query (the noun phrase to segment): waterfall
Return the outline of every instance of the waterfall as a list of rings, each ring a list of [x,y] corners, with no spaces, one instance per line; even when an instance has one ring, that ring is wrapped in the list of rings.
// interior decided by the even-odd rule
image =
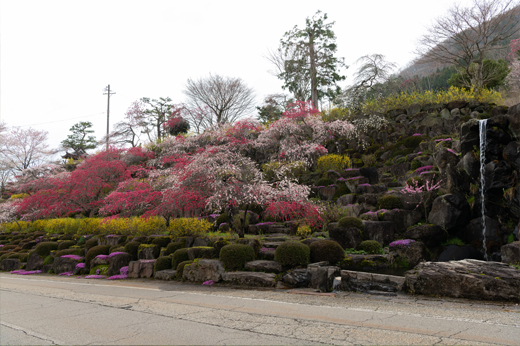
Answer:
[[[486,139],[487,123],[487,119],[479,120],[479,127],[480,149],[480,183],[481,203],[482,223],[483,245],[484,255],[486,262],[488,259],[486,245],[486,234],[485,211],[485,195],[484,191],[485,187],[485,161]]]
[[[341,276],[337,276],[339,277],[335,277],[333,283],[333,292],[337,293],[338,292],[341,290]]]

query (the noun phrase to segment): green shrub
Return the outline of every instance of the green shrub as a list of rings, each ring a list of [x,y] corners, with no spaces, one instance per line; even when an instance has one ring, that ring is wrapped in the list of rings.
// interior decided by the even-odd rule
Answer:
[[[455,245],[461,246],[466,245],[460,238],[454,237],[455,238],[451,238],[442,243],[442,246]]]
[[[336,199],[344,195],[351,193],[350,189],[349,189],[345,183],[346,182],[340,182],[335,185],[337,185],[337,189],[333,197],[333,199]]]
[[[98,238],[96,237],[90,239],[85,242],[85,248],[87,252],[89,249],[98,245]]]
[[[170,269],[172,268],[172,260],[170,256],[163,256],[157,258],[154,264],[154,273],[161,270]]]
[[[244,268],[245,263],[255,260],[255,252],[252,246],[242,244],[230,244],[223,247],[220,252],[219,257],[220,261],[222,262],[225,269],[229,271],[240,270]]]
[[[70,249],[65,249],[56,251],[54,255],[56,258],[60,257],[64,255],[79,255],[80,251],[80,249],[78,248],[68,248]]]
[[[376,241],[372,240],[366,240],[361,242],[357,248],[358,250],[362,250],[369,254],[380,254],[382,251],[382,247],[380,243]]]
[[[241,229],[242,223],[243,217],[244,219],[244,211],[240,211],[240,212],[233,216],[233,220],[232,222],[234,229]],[[247,230],[247,228],[249,225],[250,220],[251,216],[248,212],[245,218],[244,226]]]
[[[131,240],[134,242],[142,243],[146,243],[148,238],[149,237],[143,236],[138,236],[136,237],[135,237]]]
[[[50,255],[49,255],[44,258],[44,262],[43,263],[44,265],[53,264],[54,260],[54,257]]]
[[[424,166],[423,165],[420,161],[416,160],[413,160],[411,163],[411,170],[414,171],[420,167]]]
[[[286,241],[280,245],[276,248],[275,253],[274,260],[284,267],[290,267],[305,266],[309,263],[310,259],[310,247],[300,242],[294,241]]]
[[[334,183],[331,179],[323,177],[324,178],[321,178],[316,181],[315,180],[314,186],[328,186],[333,184]]]
[[[105,275],[108,270],[109,266],[110,265],[103,264],[105,265],[98,265],[90,269],[89,275]],[[99,272],[96,271],[100,270],[99,271]]]
[[[176,268],[179,264],[180,263],[184,261],[188,261],[189,259],[188,252],[188,248],[183,248],[176,250],[172,255],[172,268]]]
[[[156,245],[160,248],[165,247],[167,247],[170,242],[171,242],[171,238],[169,237],[154,237],[151,243]]]
[[[43,242],[41,243],[40,243],[36,246],[35,251],[39,256],[44,258],[50,255],[51,251],[58,250],[59,243],[55,242]]]
[[[386,210],[395,209],[401,209],[403,206],[401,201],[397,196],[389,195],[385,195],[381,197],[380,197],[378,201],[378,208],[381,209],[388,209]]]
[[[185,247],[185,243],[183,242],[172,242],[167,245],[165,255],[169,255],[174,253],[177,250]]]
[[[58,250],[62,250],[70,248],[72,246],[76,245],[76,241],[70,240],[65,240],[67,241],[60,242],[58,246]]]
[[[116,245],[115,245],[113,246],[109,249],[109,252],[110,254],[116,252],[126,252],[124,246]]]
[[[109,255],[109,253],[110,245],[97,245],[99,246],[95,246],[88,250],[88,251],[85,258],[85,267],[86,269],[90,268],[90,263],[92,259],[99,255]]]
[[[28,260],[28,253],[15,253],[7,256],[7,258],[11,258],[20,260],[20,262],[27,262]]]
[[[509,235],[507,239],[507,243],[509,244],[514,242],[514,234],[512,233],[510,234]]]
[[[210,259],[217,258],[216,254],[216,250],[214,247],[200,246],[196,246],[198,247],[194,247],[188,248],[188,252],[189,258],[195,260],[193,259],[199,258]]]
[[[354,217],[347,216],[342,218],[338,221],[339,226],[343,228],[357,228],[361,231],[365,230],[364,229],[364,226],[361,219]]]
[[[186,260],[179,263],[176,268],[176,278],[177,280],[181,280],[183,276],[183,271],[185,266],[193,263],[194,262],[190,260]]]
[[[310,244],[310,258],[312,263],[324,261],[328,261],[330,265],[334,265],[344,259],[345,255],[343,248],[336,242],[332,240],[326,240],[324,239],[315,241]]]
[[[126,252],[130,254],[132,256],[133,260],[137,260],[138,258],[138,253],[139,245],[141,245],[141,243],[140,242],[132,241],[126,244],[124,248],[124,252]]]

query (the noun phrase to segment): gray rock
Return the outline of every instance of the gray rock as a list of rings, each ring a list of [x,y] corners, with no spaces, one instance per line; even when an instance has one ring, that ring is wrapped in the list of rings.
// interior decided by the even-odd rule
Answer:
[[[456,167],[461,170],[462,170],[466,173],[468,177],[472,177],[474,179],[479,176],[480,165],[479,160],[475,157],[474,153],[470,151],[465,154],[459,162]]]
[[[453,109],[452,109],[450,113],[452,117],[453,116],[457,116],[460,115],[460,110],[459,108],[455,108]]]
[[[11,258],[7,258],[9,259],[3,259],[0,263],[0,270],[5,271],[12,271],[20,269],[21,265],[21,264],[20,260]]]
[[[379,182],[379,175],[376,167],[364,167],[359,170],[359,171],[362,176],[369,179],[369,183],[372,184],[378,184]]]
[[[90,261],[90,267],[88,268],[92,268],[99,265],[107,265],[109,264],[108,259],[98,258],[96,257]]]
[[[276,275],[272,273],[250,272],[227,272],[222,274],[222,280],[228,282],[232,282],[236,284],[241,285],[257,287],[275,287],[275,279]]]
[[[448,109],[445,108],[441,110],[440,114],[441,118],[445,119],[449,119],[450,118],[452,114]]]
[[[196,237],[193,243],[193,247],[204,246],[208,246],[209,242],[210,242],[209,238]]]
[[[149,246],[143,247],[143,245],[142,244],[139,248],[138,255],[138,259],[141,260],[150,260],[155,259],[158,254],[160,251],[157,246]]]
[[[107,272],[107,276],[117,275],[120,273],[120,269],[123,267],[130,265],[128,264],[132,261],[132,257],[130,254],[126,253],[121,253],[108,258],[108,262],[109,266]]]
[[[275,250],[266,250],[264,251],[260,251],[259,254],[259,258],[264,259],[262,260],[267,260],[271,261],[275,259],[274,258]]]
[[[202,259],[190,264],[185,266],[183,272],[183,279],[187,281],[194,282],[202,282],[210,280],[213,280],[214,282],[218,282],[222,280],[222,275],[225,271],[225,270],[222,264],[219,260]]]
[[[447,232],[443,230],[440,226],[434,225],[429,225],[425,224],[416,226],[409,229],[403,234],[403,239],[412,239],[417,241],[421,241],[428,247],[434,247],[438,246],[447,239]]]
[[[311,275],[312,274],[308,273],[307,269],[296,269],[291,271],[290,271],[282,277],[282,281],[286,284],[292,287],[300,288],[303,287],[308,287],[309,284],[311,279]]]
[[[62,257],[58,257],[54,259],[53,266],[53,270],[55,274],[58,274],[66,272],[72,272],[75,270],[76,266],[78,263],[78,261],[70,258]]]
[[[395,209],[390,210],[386,210],[383,214],[382,221],[390,221],[394,223],[394,229],[396,233],[402,233],[406,231],[409,227],[415,225],[420,221],[422,217],[421,213],[415,210]]]
[[[340,268],[333,266],[318,266],[316,267],[308,266],[308,269],[307,269],[311,276],[309,287],[316,289],[318,289],[322,292],[328,292],[332,291],[334,279],[340,275]]]
[[[513,264],[520,265],[520,242],[517,241],[503,246],[501,248],[501,259],[502,263]]]
[[[281,272],[282,268],[280,264],[275,261],[265,260],[254,260],[256,261],[251,261],[246,263],[244,268],[248,271],[265,272],[271,273],[275,273],[276,274]]]
[[[439,169],[442,174],[448,165],[452,167],[456,167],[457,163],[458,165],[459,160],[458,156],[456,154],[449,151],[445,148],[441,148],[441,149],[437,151],[434,155],[435,164]]]
[[[337,200],[337,204],[339,205],[346,206],[350,204],[354,204],[356,197],[356,195],[354,194],[348,194],[340,196]]]
[[[410,118],[421,111],[421,105],[419,104],[414,104],[410,106],[409,107],[407,110],[407,114]]]
[[[473,259],[482,260],[484,259],[483,255],[472,246],[470,245],[449,245],[444,248],[437,261],[442,262],[455,261],[467,259]]]
[[[331,201],[333,198],[337,190],[337,186],[336,185],[332,185],[330,186],[326,186],[317,188],[318,192],[318,196],[319,196],[321,200],[327,201]]]
[[[496,262],[489,262],[467,259],[467,260],[444,262],[425,262],[406,273],[406,286],[409,291],[415,294],[419,294],[431,296],[443,296],[459,298],[465,298],[481,300],[497,300],[514,301],[518,302],[520,298],[520,271],[515,268],[504,263]]]
[[[358,185],[356,189],[356,194],[375,194],[385,192],[387,191],[387,188],[385,184],[373,185],[367,185],[361,184],[363,185]]]
[[[163,280],[167,281],[174,280],[176,274],[176,270],[170,269],[165,269],[167,270],[163,270],[155,272],[154,277],[154,279],[159,280]]]
[[[381,245],[388,244],[393,240],[394,236],[394,223],[389,221],[363,221],[364,227],[365,225],[364,236],[369,240],[373,240],[378,241]]]
[[[512,167],[512,168],[516,170],[520,170],[520,143],[515,141],[512,141],[504,148],[503,155]]]
[[[35,253],[32,253],[28,260],[27,264],[25,269],[28,271],[38,270],[42,270],[41,269],[44,263],[44,258],[40,256]]]
[[[329,223],[328,226],[329,234],[329,238],[336,241],[341,245],[343,249],[350,248],[356,248],[362,241],[361,237],[361,233],[359,229],[355,228],[345,228],[339,227],[338,223]]]
[[[409,267],[414,267],[420,263],[425,261],[429,259],[429,255],[424,244],[420,241],[416,241],[408,245],[394,246],[390,248],[397,262],[400,258],[400,260],[407,260]]]
[[[466,101],[462,100],[456,100],[448,103],[446,107],[450,110],[457,109],[455,108],[460,109],[466,107],[468,103]]]
[[[428,219],[430,223],[440,226],[445,230],[449,231],[459,227],[465,226],[470,221],[471,211],[469,205],[463,196],[450,194],[446,194],[435,199],[432,206]]]
[[[128,277],[133,278],[149,278],[153,276],[154,266],[155,260],[140,260],[138,261],[130,261],[129,266]]]

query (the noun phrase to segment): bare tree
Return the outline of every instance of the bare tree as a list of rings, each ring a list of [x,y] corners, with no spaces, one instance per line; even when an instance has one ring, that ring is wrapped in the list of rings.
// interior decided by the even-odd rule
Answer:
[[[183,108],[182,116],[188,121],[192,129],[198,134],[204,131],[205,128],[211,126],[213,117],[213,113],[211,109],[207,106],[202,107],[194,106],[191,107],[186,105]]]
[[[274,65],[275,69],[276,70],[268,72],[275,76],[281,76],[286,73],[286,69],[290,69],[292,65],[286,63],[289,61],[301,61],[303,58],[297,55],[301,52],[293,47],[288,47],[284,50],[280,46],[276,51],[268,50],[268,54],[264,57]],[[311,99],[311,79],[303,73],[298,74],[294,73],[291,87],[291,91],[293,94],[295,100],[301,100],[303,101]]]
[[[48,132],[36,130],[31,128],[25,129],[19,127],[16,127],[0,132],[0,153],[5,166],[10,167],[15,172],[20,172],[31,167],[40,165],[48,161],[51,154],[54,154],[48,149],[47,140]]]
[[[416,63],[427,63],[436,62],[456,66],[465,73],[475,89],[475,95],[479,95],[485,83],[483,72],[484,59],[489,57],[491,52],[501,48],[520,30],[519,19],[519,8],[512,8],[518,5],[518,0],[474,0],[471,7],[464,7],[460,5],[454,5],[445,16],[438,18],[419,41],[419,47],[416,52],[419,56]]]
[[[254,96],[253,90],[246,85],[240,78],[233,78],[210,74],[209,77],[196,80],[188,79],[184,92],[188,99],[189,108],[203,110],[206,106],[211,110],[212,117],[206,120],[209,126],[226,123],[232,123],[241,117],[249,114],[253,110]]]
[[[109,144],[112,146],[124,146],[129,145],[132,147],[138,147],[141,143],[141,134],[152,131],[146,131],[146,123],[144,115],[144,104],[140,101],[134,101],[126,111],[124,120],[121,121],[115,124],[113,130],[109,136]],[[106,136],[98,143],[106,143]]]

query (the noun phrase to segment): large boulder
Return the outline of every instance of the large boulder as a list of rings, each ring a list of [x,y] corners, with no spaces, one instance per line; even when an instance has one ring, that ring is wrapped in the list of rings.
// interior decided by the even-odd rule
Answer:
[[[339,197],[336,202],[339,205],[345,206],[349,205],[354,204],[356,198],[356,194],[347,194]]]
[[[394,223],[389,221],[362,221],[365,228],[364,233],[364,237],[368,240],[374,240],[379,242],[383,246],[390,243],[394,237]]]
[[[489,262],[467,259],[466,260],[446,262],[425,262],[406,273],[406,286],[409,291],[415,294],[421,294],[431,296],[443,296],[461,298],[492,300],[518,301],[520,298],[520,270],[506,264],[498,262]]]
[[[12,258],[7,258],[9,259],[3,259],[0,263],[0,270],[3,271],[12,271],[20,269],[21,265],[21,264],[20,260]]]
[[[462,125],[460,131],[461,151],[463,157],[467,153],[472,151],[474,146],[478,148],[480,147],[479,126],[479,121],[476,119],[471,119]]]
[[[452,230],[458,227],[465,226],[470,221],[471,213],[470,207],[465,198],[461,195],[448,194],[437,197],[434,201],[428,219],[430,223],[437,225],[448,231]]]
[[[28,271],[41,270],[42,267],[44,263],[44,258],[33,252],[30,256],[26,265],[25,269]]]
[[[471,245],[483,253],[484,251],[483,247],[484,243],[484,230],[482,217],[478,217],[471,220],[468,225],[464,229],[464,233],[459,237],[465,242]],[[486,215],[485,218],[485,237],[486,251],[488,254],[500,250],[500,246],[503,244],[502,240],[503,236],[501,227],[498,221]]]
[[[281,265],[277,262],[273,260],[254,260],[256,261],[251,261],[246,263],[244,268],[248,271],[262,272],[275,273],[275,274],[279,273],[283,270],[282,269]]]
[[[311,279],[311,274],[306,270],[308,269],[296,269],[290,271],[282,277],[282,281],[286,284],[293,287],[299,288],[304,287],[308,287],[309,284]]]
[[[379,175],[376,167],[364,167],[359,170],[360,174],[366,178],[368,178],[370,184],[378,184],[379,182]]]
[[[154,266],[155,260],[140,260],[136,261],[131,261],[129,264],[128,277],[131,278],[149,278],[153,276],[154,270]]]
[[[156,271],[154,275],[154,279],[159,280],[169,281],[174,279],[176,275],[176,270],[170,269],[166,269],[164,270]]]
[[[501,261],[504,263],[511,264],[520,265],[520,242],[516,242],[505,245],[501,247]]]
[[[394,228],[395,232],[400,233],[406,231],[409,227],[414,225],[418,223],[422,218],[422,214],[415,210],[395,209],[390,210],[383,211],[382,218],[383,221],[390,221],[394,223]]]
[[[516,141],[512,141],[504,148],[503,155],[514,170],[520,170],[520,143]]]
[[[435,247],[440,245],[442,241],[446,240],[447,236],[447,232],[443,230],[440,226],[434,225],[430,225],[427,224],[415,226],[407,230],[403,235],[403,239],[412,239],[417,241],[421,241],[428,247]]]
[[[441,148],[441,149],[437,151],[434,155],[434,158],[435,164],[439,169],[442,175],[443,171],[444,172],[448,165],[455,168],[459,161],[458,157],[453,151],[449,151],[449,150],[445,148]]]
[[[484,256],[471,245],[449,245],[444,248],[437,261],[442,262],[463,260],[464,259],[472,259],[483,260]]]
[[[183,272],[183,279],[187,281],[196,282],[202,282],[210,280],[214,282],[218,282],[222,280],[222,275],[225,271],[222,262],[218,260],[206,259],[201,259],[185,266]]]
[[[402,265],[407,264],[408,268],[414,267],[421,262],[423,262],[429,259],[429,255],[424,244],[420,241],[416,241],[405,245],[392,246],[390,249],[391,253],[394,257],[396,263],[400,263]]]
[[[58,274],[68,272],[72,272],[75,270],[76,266],[78,263],[78,261],[70,258],[62,257],[58,257],[54,259],[53,266],[53,270],[55,274]]]
[[[470,177],[474,182],[480,175],[480,164],[479,160],[472,151],[470,151],[465,154],[461,159],[457,165],[458,169],[463,171],[466,173],[467,177]]]
[[[514,135],[517,140],[520,140],[520,103],[513,106],[508,109],[509,129],[513,135]]]
[[[336,221],[335,223],[329,223],[328,226],[329,234],[329,238],[339,243],[343,249],[352,248],[356,248],[360,244],[362,240],[361,235],[361,231],[357,228],[346,228],[340,227]]]
[[[124,253],[119,253],[111,256],[108,258],[108,262],[109,266],[107,272],[107,276],[117,275],[120,273],[120,269],[123,267],[128,266],[131,261],[132,261],[132,257],[130,254],[123,252]]]
[[[222,274],[222,280],[227,282],[231,282],[240,285],[259,287],[274,287],[276,274],[272,273],[252,272],[227,272]]]
[[[340,275],[340,268],[333,266],[322,266],[310,264],[307,269],[311,276],[309,287],[316,289],[318,289],[322,292],[329,292],[333,290],[333,285],[334,279]]]

